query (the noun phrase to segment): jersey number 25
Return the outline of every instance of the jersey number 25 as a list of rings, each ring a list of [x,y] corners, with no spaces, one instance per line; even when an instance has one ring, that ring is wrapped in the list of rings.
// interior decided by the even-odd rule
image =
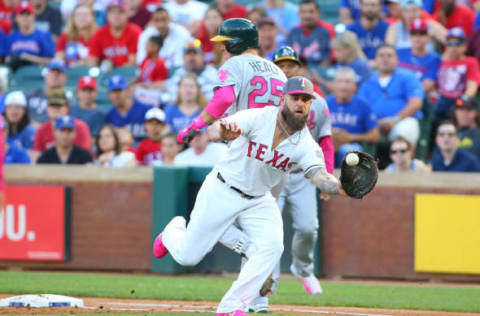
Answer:
[[[248,100],[249,108],[260,108],[264,107],[268,105],[275,106],[279,106],[282,94],[282,88],[284,85],[283,81],[273,78],[269,78],[269,83],[265,78],[260,76],[256,76],[250,81],[250,85],[254,88],[248,95]],[[265,95],[268,93],[266,97]]]

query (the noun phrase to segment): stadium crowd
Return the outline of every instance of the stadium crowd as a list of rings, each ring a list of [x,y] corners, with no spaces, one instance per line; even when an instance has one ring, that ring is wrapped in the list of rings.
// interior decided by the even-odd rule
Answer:
[[[4,119],[5,163],[94,164],[107,167],[129,167],[141,165],[171,165],[212,166],[226,148],[225,144],[209,143],[205,135],[197,134],[187,148],[177,142],[175,133],[189,125],[211,99],[216,82],[218,66],[223,62],[220,45],[211,41],[223,19],[245,17],[255,22],[259,32],[259,52],[270,61],[281,46],[289,45],[298,54],[302,73],[315,82],[317,91],[325,96],[330,110],[337,167],[348,150],[363,150],[378,156],[381,168],[388,172],[435,171],[480,172],[479,86],[480,82],[480,0],[327,0],[339,8],[336,16],[326,16],[321,12],[322,4],[314,0],[287,1],[283,0],[249,1],[238,3],[233,0],[202,1],[190,0],[67,0],[59,1],[37,0],[26,1],[0,0],[0,55],[4,71],[0,71],[1,107]],[[26,84],[33,72],[39,75],[36,85]]]

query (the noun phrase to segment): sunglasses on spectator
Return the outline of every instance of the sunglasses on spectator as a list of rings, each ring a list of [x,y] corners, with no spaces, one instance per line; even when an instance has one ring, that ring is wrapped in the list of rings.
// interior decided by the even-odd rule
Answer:
[[[441,137],[445,136],[452,137],[453,137],[457,134],[454,132],[439,132],[437,135]]]
[[[394,149],[390,150],[390,153],[394,155],[399,153],[404,154],[409,150],[406,149]]]
[[[447,40],[445,44],[447,46],[460,46],[464,44],[466,42],[463,40]]]

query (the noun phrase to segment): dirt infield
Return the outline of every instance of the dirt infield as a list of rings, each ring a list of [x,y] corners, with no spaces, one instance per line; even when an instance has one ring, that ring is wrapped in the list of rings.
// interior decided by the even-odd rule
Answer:
[[[164,313],[174,313],[185,314],[202,312],[213,313],[218,302],[159,301],[151,300],[117,299],[113,298],[83,298],[85,307],[81,308],[62,307],[54,308],[36,308],[10,307],[0,308],[0,314],[28,314],[32,315],[65,313],[70,314],[90,313],[94,314],[103,313],[131,313],[135,314]],[[316,315],[371,316],[431,316],[476,315],[472,313],[447,312],[431,311],[407,310],[380,309],[370,308],[334,307],[325,307],[282,305],[272,305],[270,309],[272,313],[276,313],[296,315]]]

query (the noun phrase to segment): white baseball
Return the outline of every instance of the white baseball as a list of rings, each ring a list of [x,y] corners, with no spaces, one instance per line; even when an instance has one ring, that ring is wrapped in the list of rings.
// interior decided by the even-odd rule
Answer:
[[[359,156],[355,153],[348,153],[346,157],[346,161],[347,165],[351,166],[355,166],[356,165],[359,163]]]

